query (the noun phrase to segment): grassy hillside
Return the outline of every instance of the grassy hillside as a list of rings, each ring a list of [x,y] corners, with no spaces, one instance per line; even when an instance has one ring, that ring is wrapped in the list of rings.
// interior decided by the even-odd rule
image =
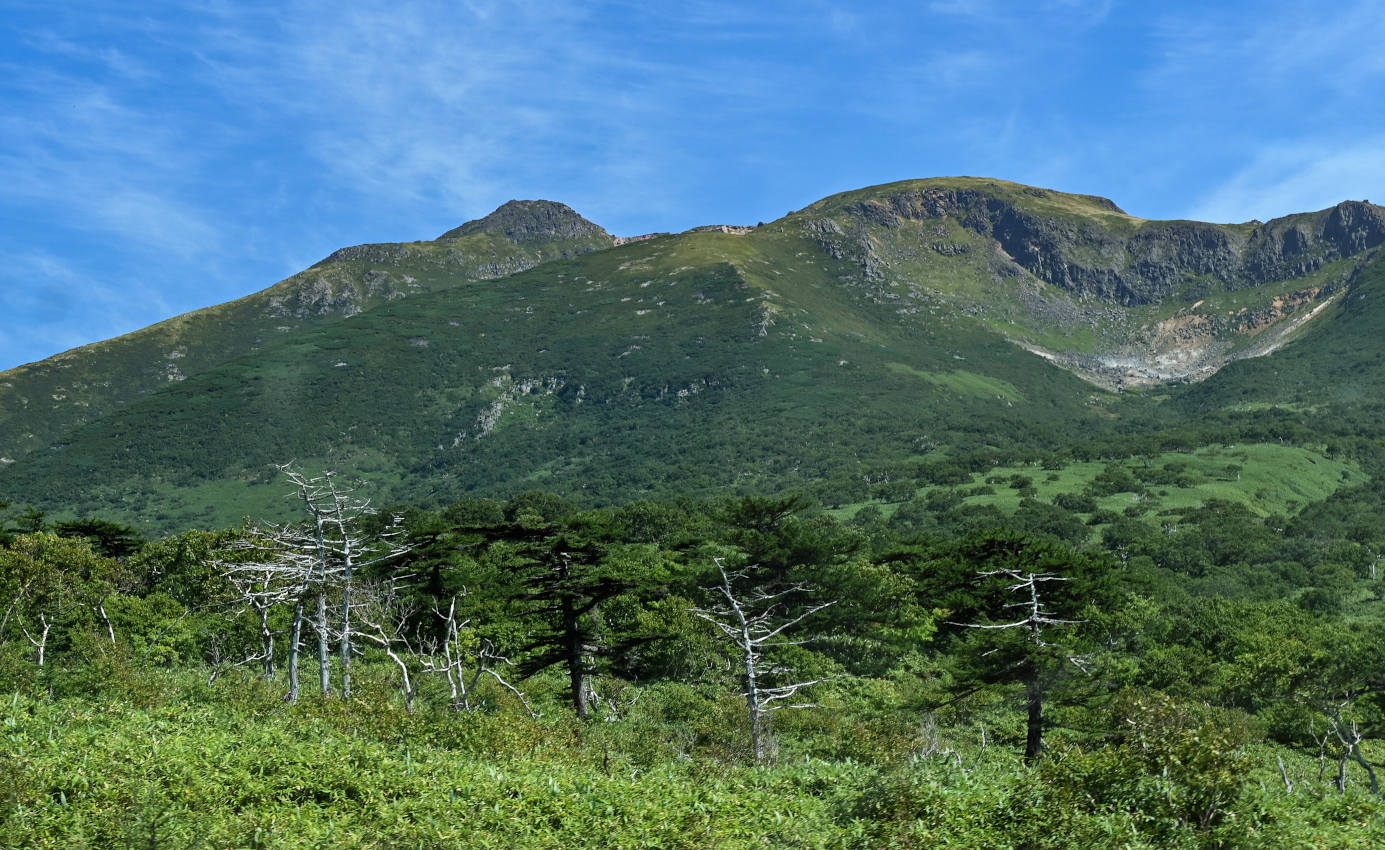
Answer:
[[[360,704],[285,712],[269,697],[211,696],[204,692],[184,701],[149,706],[115,701],[99,708],[76,701],[47,705],[26,697],[6,701],[0,716],[18,750],[12,797],[0,818],[0,837],[16,846],[43,848],[198,845],[285,848],[439,847],[508,848],[864,848],[899,846],[1063,848],[1080,839],[1102,847],[1117,833],[1123,847],[1369,846],[1382,839],[1380,800],[1354,785],[1346,796],[1318,787],[1286,794],[1274,768],[1278,757],[1304,786],[1317,768],[1312,758],[1281,748],[1257,747],[1235,764],[1254,768],[1227,781],[1232,822],[1216,830],[1171,820],[1160,830],[1155,806],[1137,798],[1129,767],[1105,754],[1067,753],[1071,770],[1030,771],[999,750],[947,750],[879,764],[810,758],[768,768],[647,757],[633,743],[654,731],[671,733],[638,717],[582,729],[569,722],[457,716],[426,718]],[[1107,787],[1105,796],[1130,795],[1117,806],[1081,791],[1119,779],[1132,786]],[[1180,770],[1206,782],[1220,764]],[[1169,800],[1188,792],[1164,779]]]
[[[467,493],[504,493],[540,486],[602,502],[728,489],[774,490],[906,462],[945,446],[1047,447],[1071,427],[1095,428],[1103,420],[1088,407],[1089,386],[981,329],[950,323],[922,327],[840,284],[851,268],[829,257],[790,254],[803,241],[777,232],[748,237],[705,232],[645,241],[487,283],[423,294],[308,332],[188,380],[71,435],[61,448],[21,459],[4,476],[12,492],[43,492],[42,507],[131,513],[159,525],[231,520],[272,507],[271,464],[289,460],[338,466],[376,481],[394,498],[451,499]]]
[[[517,203],[430,242],[350,248],[266,292],[0,376],[5,462],[0,469],[0,499],[67,513],[102,513],[157,530],[281,514],[286,508],[269,482],[274,464],[293,460],[371,479],[385,498],[428,503],[541,487],[600,504],[644,497],[808,489],[836,503],[861,503],[884,481],[916,492],[997,466],[1066,452],[1073,460],[1150,454],[1149,439],[1183,445],[1288,440],[1316,452],[1326,440],[1373,433],[1374,363],[1381,355],[1376,293],[1385,280],[1373,243],[1379,208],[1356,204],[1259,225],[1152,222],[1127,215],[1109,201],[974,177],[896,183],[833,196],[749,232],[700,231],[620,244],[560,204]],[[1274,356],[1234,362],[1200,385],[1167,384],[1169,376],[1201,376],[1238,356],[1270,352]],[[1257,512],[1289,505],[1241,493]],[[1296,277],[1276,276],[1296,256]]]
[[[1319,413],[1348,409],[1378,401],[1385,378],[1385,309],[1385,254],[1375,255],[1353,275],[1351,287],[1301,334],[1300,338],[1270,357],[1242,360],[1229,366],[1214,377],[1177,395],[1178,411],[1219,409],[1234,412],[1269,406],[1286,406]]]
[[[509,206],[431,242],[355,246],[340,250],[309,269],[245,298],[178,316],[134,333],[68,351],[46,360],[0,373],[0,464],[60,441],[68,431],[107,415],[140,398],[166,389],[231,359],[263,349],[295,335],[413,295],[514,273],[551,259],[574,256],[613,244],[611,237],[561,204],[539,209],[549,215],[536,221],[534,209],[517,205],[517,213]],[[517,227],[528,221],[531,230],[514,235]]]

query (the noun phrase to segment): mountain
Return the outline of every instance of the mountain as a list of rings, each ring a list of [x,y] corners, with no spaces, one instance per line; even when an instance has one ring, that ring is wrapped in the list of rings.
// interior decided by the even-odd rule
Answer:
[[[553,259],[576,256],[614,245],[614,238],[564,205],[543,201],[511,201],[483,219],[468,223],[429,242],[362,245],[341,249],[308,269],[266,289],[236,301],[178,316],[131,334],[69,351],[0,374],[0,459],[12,460],[61,439],[68,431],[112,413],[131,402],[308,329],[325,326],[373,308],[423,292],[506,276]]]
[[[1129,216],[1109,200],[993,181],[956,179],[892,184],[824,199],[803,212],[825,214],[805,222],[825,251],[857,260],[883,297],[978,315],[983,323],[1035,352],[1111,387],[1207,377],[1232,359],[1273,352],[1305,317],[1346,289],[1385,239],[1385,209],[1365,202],[1346,202],[1328,210],[1233,226],[1184,221],[1150,221]]]
[[[980,178],[943,178],[890,184],[832,196],[767,224],[618,239],[559,203],[512,202],[431,242],[351,247],[263,292],[0,375],[0,499],[59,511],[110,515],[157,530],[285,513],[274,464],[294,460],[367,478],[381,501],[445,502],[467,495],[549,489],[592,502],[807,487],[830,501],[857,500],[879,483],[943,481],[979,464],[1071,452],[1076,441],[1128,454],[1190,428],[1241,435],[1286,404],[1299,416],[1369,423],[1381,342],[1385,209],[1359,201],[1272,221],[1228,225],[1136,219],[1108,200]],[[1313,376],[1339,374],[1335,392]]]

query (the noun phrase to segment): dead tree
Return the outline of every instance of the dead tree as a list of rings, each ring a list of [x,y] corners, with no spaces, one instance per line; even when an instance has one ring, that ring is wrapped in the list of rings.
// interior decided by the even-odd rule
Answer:
[[[274,675],[274,635],[269,626],[270,611],[277,605],[292,604],[287,662],[289,689],[285,700],[296,703],[301,693],[299,673],[306,598],[317,583],[327,578],[319,574],[319,563],[309,547],[311,540],[299,530],[290,526],[266,525],[252,528],[245,539],[232,545],[232,550],[239,553],[234,560],[217,562],[220,568],[248,606],[256,612],[260,626],[261,652],[248,655],[245,663],[262,660],[264,677],[269,681]]]
[[[291,551],[274,545],[270,536],[257,528],[250,537],[232,544],[231,550],[252,554],[256,560],[217,561],[216,565],[235,589],[244,606],[233,611],[233,617],[253,610],[257,621],[260,643],[258,651],[251,652],[242,660],[228,666],[239,666],[261,661],[263,680],[272,681],[276,675],[275,654],[275,632],[270,625],[271,613],[276,606],[294,601],[303,591],[307,568],[305,564],[288,556]],[[291,671],[296,679],[296,665]],[[213,680],[220,673],[213,673]]]
[[[411,672],[411,667],[419,665],[417,654],[412,651],[408,637],[411,622],[417,613],[417,606],[413,602],[401,599],[392,581],[379,586],[363,588],[357,599],[357,617],[361,627],[356,633],[363,639],[371,641],[380,647],[400,671],[402,694],[404,698],[406,711],[412,712],[418,689],[418,680]]]
[[[21,622],[21,629],[26,638],[36,648],[36,662],[38,667],[42,668],[45,663],[45,656],[48,639],[52,624],[48,619],[45,612],[40,612],[38,616],[42,628],[37,630],[38,638]]]
[[[25,637],[37,650],[37,664],[40,668],[44,665],[47,640],[51,625],[42,611],[39,616],[42,628],[39,632],[40,637],[36,639],[25,625],[21,607],[29,590],[30,581],[26,581],[23,585],[17,588],[11,601],[4,614],[0,619],[0,640],[5,635],[8,624],[13,616]]]
[[[345,699],[351,697],[351,668],[354,629],[352,621],[354,583],[358,570],[395,558],[407,552],[409,547],[395,545],[392,540],[401,533],[401,518],[395,517],[391,531],[369,538],[354,530],[359,520],[374,513],[369,500],[354,497],[354,489],[339,484],[335,471],[309,478],[289,463],[277,467],[295,487],[299,498],[310,515],[313,527],[313,550],[316,560],[318,576],[314,627],[317,634],[321,687],[324,694],[330,692],[330,670],[328,604],[329,575],[340,592],[339,623],[335,630],[338,635],[338,652],[341,665],[341,694]]]
[[[350,670],[355,630],[352,620],[354,581],[359,570],[403,554],[409,548],[392,542],[400,532],[398,517],[390,531],[369,537],[356,529],[357,521],[373,513],[367,500],[355,498],[351,489],[339,485],[333,472],[310,478],[288,464],[278,467],[289,480],[312,519],[307,527],[267,524],[254,528],[240,547],[252,554],[221,564],[222,569],[260,619],[262,652],[251,657],[264,659],[266,679],[274,675],[273,633],[269,627],[270,610],[280,604],[292,604],[288,653],[289,701],[296,701],[300,695],[299,664],[305,623],[316,633],[320,689],[323,694],[331,694],[331,641],[336,639],[342,671],[342,697],[351,696]],[[340,621],[331,623],[329,597],[336,592],[340,598]],[[309,603],[315,608],[309,618]]]
[[[422,674],[443,675],[449,684],[451,707],[455,710],[471,711],[478,707],[476,688],[483,676],[489,676],[516,696],[530,714],[535,714],[525,695],[507,680],[495,667],[499,664],[511,665],[510,661],[497,653],[488,639],[476,637],[468,627],[470,622],[457,618],[457,596],[452,597],[446,613],[433,609],[444,622],[442,641],[417,638],[413,626],[420,609],[417,604],[400,596],[396,582],[361,587],[358,596],[357,620],[360,624],[358,635],[380,647],[399,670],[406,710],[412,712]]]
[[[1380,795],[1380,787],[1376,773],[1370,762],[1365,757],[1360,746],[1364,736],[1354,718],[1344,716],[1351,708],[1357,693],[1348,692],[1339,695],[1339,699],[1324,698],[1319,701],[1318,707],[1328,721],[1328,729],[1319,736],[1311,724],[1309,732],[1319,746],[1319,758],[1320,762],[1319,781],[1323,778],[1325,758],[1331,739],[1335,738],[1338,745],[1336,756],[1338,764],[1334,784],[1339,792],[1345,792],[1347,784],[1347,761],[1354,761],[1366,771],[1372,794]]]
[[[783,610],[786,597],[808,593],[809,587],[798,583],[772,593],[754,584],[754,566],[729,571],[721,558],[713,558],[721,579],[720,584],[708,590],[720,596],[719,601],[708,609],[693,608],[691,613],[713,624],[722,635],[734,644],[742,664],[752,750],[757,763],[772,761],[773,744],[770,715],[780,709],[814,707],[814,703],[790,703],[800,690],[824,681],[819,679],[774,685],[770,682],[791,671],[772,662],[765,655],[776,648],[805,644],[810,639],[788,640],[784,634],[813,614],[832,605],[834,601],[807,606],[795,615]]]
[[[476,688],[483,676],[490,676],[501,686],[514,694],[531,715],[536,714],[524,694],[500,674],[497,665],[514,666],[510,660],[497,652],[489,638],[476,636],[469,627],[470,620],[459,620],[456,612],[458,596],[451,597],[446,613],[436,608],[435,613],[444,621],[443,640],[423,660],[424,672],[444,675],[449,685],[452,709],[472,712],[477,706],[475,699]],[[463,588],[462,597],[467,594]]]

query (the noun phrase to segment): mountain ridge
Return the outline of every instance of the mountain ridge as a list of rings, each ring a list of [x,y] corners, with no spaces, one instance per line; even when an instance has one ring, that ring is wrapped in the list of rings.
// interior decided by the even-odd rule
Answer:
[[[1378,278],[1381,210],[1351,201],[1316,213],[1234,225],[1148,221],[1127,214],[1110,200],[979,178],[932,178],[839,193],[757,227],[712,226],[621,240],[556,201],[513,201],[432,241],[353,246],[258,294],[174,320],[0,377],[0,500],[129,512],[167,525],[274,510],[264,471],[290,458],[337,462],[354,475],[384,477],[391,499],[447,498],[543,485],[605,501],[741,487],[762,491],[792,486],[847,493],[874,476],[915,476],[966,451],[1051,452],[1066,433],[1115,434],[1147,414],[1103,389],[1158,389],[1214,376],[1228,363],[1268,353],[1375,303],[1355,297]],[[1243,267],[1274,278],[1257,284]]]
[[[484,228],[444,240],[364,244],[340,249],[301,272],[242,298],[182,314],[117,338],[96,342],[0,373],[0,463],[13,460],[93,418],[119,409],[124,403],[232,359],[252,352],[296,331],[349,317],[371,308],[432,289],[507,276],[555,258],[575,256],[610,245],[614,240],[593,224],[590,230],[548,241],[531,237],[522,243]],[[32,405],[46,407],[50,417],[40,427],[15,427]],[[109,390],[112,386],[123,387],[124,398]]]
[[[487,216],[468,222],[441,235],[435,241],[450,241],[469,235],[484,233],[502,236],[517,244],[540,244],[570,240],[593,239],[606,241],[608,248],[615,240],[601,227],[583,217],[566,204],[547,200],[512,200],[503,204]]]

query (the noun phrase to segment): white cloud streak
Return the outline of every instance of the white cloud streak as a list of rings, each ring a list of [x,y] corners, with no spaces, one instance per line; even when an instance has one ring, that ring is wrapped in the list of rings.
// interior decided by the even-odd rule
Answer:
[[[1385,126],[1375,91],[1385,90],[1385,3],[1375,0],[1323,7],[1295,0],[1213,7],[1176,0],[1154,8],[1101,0],[946,0],[855,5],[841,0],[695,0],[671,6],[619,0],[337,0],[146,0],[138,12],[101,0],[52,4],[11,0],[11,41],[0,33],[0,214],[17,225],[0,234],[0,288],[47,284],[46,334],[68,340],[85,293],[140,292],[147,321],[248,293],[350,242],[429,238],[512,197],[554,197],[620,234],[774,216],[832,190],[937,173],[986,174],[1111,195],[1135,211],[1163,191],[1165,211],[1226,219],[1265,217],[1360,195],[1380,195]]]
[[[1292,213],[1324,209],[1345,200],[1372,200],[1377,203],[1385,203],[1385,153],[1385,136],[1362,140],[1347,148],[1334,141],[1278,148],[1266,151],[1197,201],[1191,212],[1191,217],[1207,221],[1236,222],[1257,218],[1264,220]]]
[[[1328,14],[1320,4],[1280,1],[1259,6],[1253,16],[1241,9],[1201,14],[1169,14],[1155,27],[1159,60],[1142,82],[1152,97],[1154,116],[1171,127],[1162,137],[1214,158],[1219,176],[1189,191],[1180,216],[1224,221],[1263,219],[1330,206],[1345,199],[1385,194],[1385,122],[1378,93],[1385,90],[1385,61],[1378,47],[1385,42],[1385,3],[1372,0],[1336,4]]]

